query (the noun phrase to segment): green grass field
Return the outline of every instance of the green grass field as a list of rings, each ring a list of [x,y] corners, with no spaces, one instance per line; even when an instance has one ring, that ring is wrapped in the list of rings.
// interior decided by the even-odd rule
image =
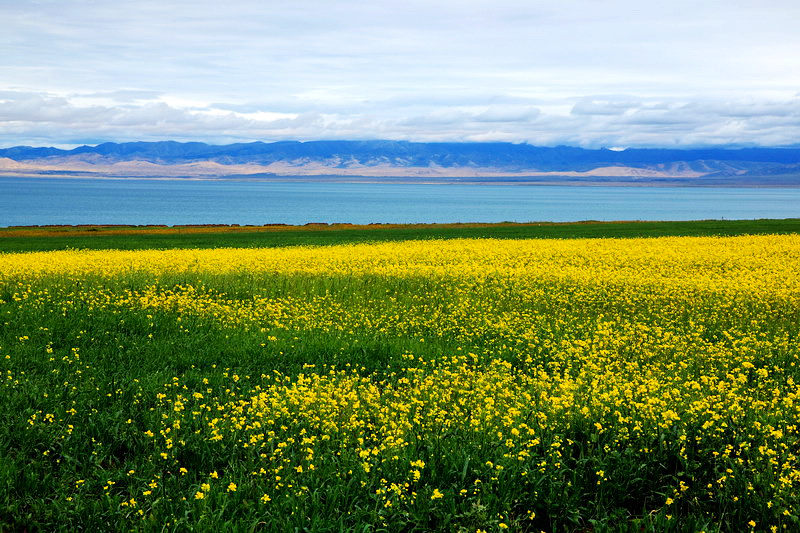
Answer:
[[[481,238],[519,239],[528,238],[621,238],[644,237],[760,234],[780,234],[800,232],[800,219],[766,220],[663,222],[608,222],[519,224],[453,225],[410,225],[363,227],[334,226],[322,229],[314,226],[299,227],[227,228],[223,231],[199,228],[190,230],[178,228],[150,229],[162,233],[144,233],[144,228],[108,228],[0,229],[0,252],[13,252],[69,249],[149,249],[237,247],[270,247],[304,245],[327,245],[348,243],[418,239]]]
[[[2,230],[0,261],[0,531],[602,531],[796,531],[800,526],[800,345],[800,220],[328,229],[301,228],[193,233],[70,234],[13,235],[27,230]],[[667,235],[742,237],[641,239]],[[494,236],[497,240],[445,240]],[[63,249],[43,254],[11,253]]]

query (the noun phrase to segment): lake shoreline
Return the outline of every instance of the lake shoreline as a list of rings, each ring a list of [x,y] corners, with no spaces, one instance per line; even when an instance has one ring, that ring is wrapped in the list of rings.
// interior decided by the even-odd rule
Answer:
[[[292,176],[284,175],[168,176],[139,176],[135,175],[115,176],[90,173],[10,173],[0,172],[0,179],[24,179],[93,180],[127,182],[135,180],[161,182],[284,183],[358,184],[379,185],[464,185],[487,186],[555,186],[578,187],[656,187],[719,188],[800,188],[800,175],[790,175],[746,177],[733,176],[715,177],[646,177],[596,176],[584,178],[549,176],[537,176],[435,177],[363,176],[321,175],[317,176],[305,175]]]
[[[462,183],[379,183],[347,183],[316,181],[254,181],[119,179],[0,178],[0,226],[139,225],[193,226],[209,224],[234,224],[256,226],[267,224],[305,225],[309,223],[392,224],[439,224],[458,223],[620,221],[647,220],[669,221],[792,218],[799,216],[800,189],[784,187],[640,187],[596,184],[573,187],[561,185],[519,186],[501,183],[479,186]]]
[[[368,225],[340,224],[273,225],[257,226],[213,225],[173,226],[153,225],[147,226],[79,225],[0,228],[0,253],[29,252],[52,250],[116,249],[234,248],[267,248],[293,246],[323,246],[372,242],[466,239],[613,239],[694,236],[729,236],[800,233],[800,218],[790,219],[668,221],[624,221],[614,222],[592,221],[560,223],[541,222],[535,223],[372,224]]]

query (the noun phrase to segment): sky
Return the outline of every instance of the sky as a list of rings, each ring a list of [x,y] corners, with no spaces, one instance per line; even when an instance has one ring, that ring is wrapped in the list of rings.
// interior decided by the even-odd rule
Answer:
[[[800,3],[796,0],[723,1],[533,0],[350,1],[346,0],[190,0],[0,0],[0,146],[26,145],[67,147],[108,141],[167,140],[219,143],[256,141],[342,139],[388,139],[418,141],[510,141],[546,146],[569,145],[588,147],[800,146]]]

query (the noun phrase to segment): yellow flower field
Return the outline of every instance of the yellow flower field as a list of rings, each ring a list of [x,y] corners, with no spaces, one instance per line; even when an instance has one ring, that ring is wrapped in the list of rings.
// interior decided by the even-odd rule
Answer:
[[[15,501],[0,512],[0,525],[20,526],[15,513],[25,511],[41,526],[157,529],[259,527],[267,529],[482,530],[559,531],[582,530],[797,530],[800,510],[800,371],[800,235],[627,239],[415,241],[293,248],[43,252],[0,255],[0,360],[2,375],[2,434],[10,453],[0,464],[0,473]],[[18,472],[28,460],[37,479],[24,482]]]

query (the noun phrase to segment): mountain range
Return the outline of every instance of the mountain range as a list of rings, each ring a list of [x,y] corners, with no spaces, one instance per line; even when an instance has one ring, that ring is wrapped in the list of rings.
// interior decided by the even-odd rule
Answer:
[[[194,142],[152,142],[105,143],[94,146],[82,146],[69,150],[47,147],[17,146],[0,150],[0,175],[33,176],[236,178],[260,179],[325,177],[329,178],[435,180],[562,182],[631,181],[647,183],[670,182],[693,184],[729,184],[800,185],[800,148],[684,149],[587,149],[567,146],[539,147],[527,144],[497,143],[421,143],[401,141],[286,141],[270,143],[259,142],[216,145]]]

